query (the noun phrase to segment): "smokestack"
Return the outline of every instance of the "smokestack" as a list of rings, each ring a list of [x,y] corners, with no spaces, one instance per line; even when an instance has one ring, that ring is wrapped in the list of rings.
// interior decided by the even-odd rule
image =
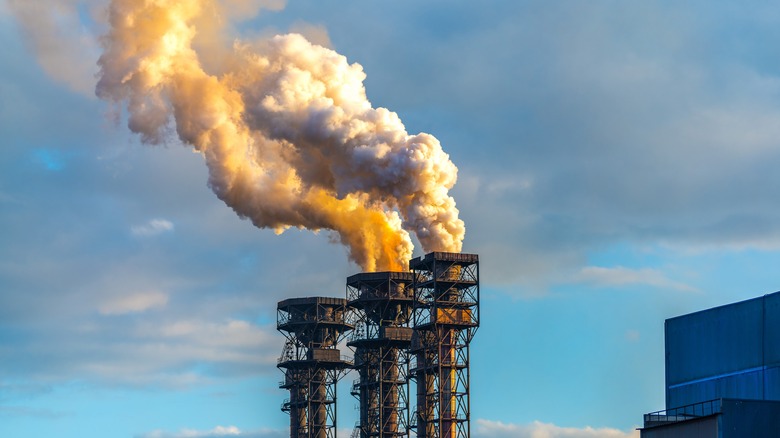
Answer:
[[[355,315],[355,327],[348,345],[355,349],[355,368],[360,376],[353,384],[352,394],[359,398],[360,421],[354,436],[386,438],[409,436],[409,401],[408,378],[410,358],[409,349],[412,335],[411,320],[413,304],[413,274],[409,272],[377,272],[356,274],[347,278],[347,300]]]
[[[412,375],[417,384],[417,408],[413,420],[418,438],[454,438],[470,436],[470,390],[469,345],[479,325],[479,262],[477,254],[434,252],[410,261],[414,282],[413,319],[414,329],[411,346],[415,359]]]
[[[284,334],[287,340],[277,366],[283,370],[285,377],[279,386],[290,391],[290,398],[283,402],[282,411],[290,413],[290,438],[327,438],[335,436],[336,425],[336,383],[353,364],[341,358],[337,345],[345,333],[354,327],[346,321],[346,299],[319,297],[285,299],[278,303],[277,320],[277,329]]]
[[[210,172],[208,183],[214,193],[239,215],[261,228],[270,228],[280,233],[291,227],[334,231],[354,262],[366,271],[404,270],[412,253],[411,231],[427,251],[460,251],[466,229],[448,192],[457,181],[457,169],[434,136],[425,133],[409,134],[397,114],[383,108],[374,108],[367,99],[363,83],[365,75],[360,64],[349,64],[345,57],[329,49],[311,44],[298,34],[280,35],[261,43],[237,42],[222,55],[224,71],[216,74],[203,70],[201,57],[192,44],[199,28],[219,28],[212,0],[112,0],[109,9],[109,31],[104,37],[96,95],[128,110],[128,127],[147,143],[165,143],[172,127],[180,140],[202,155]]]

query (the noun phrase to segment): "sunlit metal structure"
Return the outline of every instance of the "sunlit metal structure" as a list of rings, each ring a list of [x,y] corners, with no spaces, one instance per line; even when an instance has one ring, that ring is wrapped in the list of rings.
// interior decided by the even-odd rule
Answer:
[[[413,274],[413,335],[410,351],[414,356],[411,371],[412,378],[416,381],[417,403],[411,426],[418,438],[470,438],[470,408],[469,345],[479,325],[479,260],[476,254],[433,252],[410,261],[410,268]]]
[[[410,361],[409,349],[412,336],[411,319],[414,297],[412,285],[414,275],[410,272],[372,272],[352,275],[347,280],[347,295],[348,305],[353,311],[355,328],[347,345],[355,349],[354,367],[359,375],[352,385],[352,394],[358,398],[360,415],[358,423],[352,436],[363,438],[393,438],[409,435],[409,398],[408,377]]]
[[[347,310],[345,299],[325,297],[310,297],[283,300],[277,304],[277,328],[287,339],[277,365],[285,374],[284,380],[280,382],[279,387],[290,391],[290,397],[282,403],[282,410],[290,415],[290,438],[334,438],[336,434],[336,382],[352,367],[352,362],[341,356],[337,346],[345,334],[354,327],[346,321]]]

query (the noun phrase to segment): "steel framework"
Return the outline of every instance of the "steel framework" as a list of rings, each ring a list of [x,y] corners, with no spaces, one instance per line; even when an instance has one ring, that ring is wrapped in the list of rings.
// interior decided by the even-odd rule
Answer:
[[[277,328],[287,339],[277,365],[285,374],[284,380],[280,382],[279,387],[290,391],[290,397],[283,402],[281,410],[290,414],[290,438],[336,438],[336,382],[352,367],[352,362],[341,356],[337,346],[347,331],[354,327],[346,321],[346,299],[323,297],[285,299],[277,304]]]
[[[360,419],[352,436],[363,438],[395,438],[409,435],[409,395],[408,380],[410,361],[410,347],[412,335],[411,320],[413,305],[413,274],[409,272],[374,272],[352,275],[347,280],[347,294],[348,304],[355,316],[355,329],[347,345],[355,349],[354,367],[360,376],[353,383],[352,394],[359,399]]]
[[[411,346],[413,355],[412,378],[416,381],[417,395],[417,407],[412,419],[412,426],[418,438],[470,438],[469,345],[479,325],[479,266],[478,255],[440,252],[434,252],[410,261],[410,268],[414,275],[413,325],[414,329]]]

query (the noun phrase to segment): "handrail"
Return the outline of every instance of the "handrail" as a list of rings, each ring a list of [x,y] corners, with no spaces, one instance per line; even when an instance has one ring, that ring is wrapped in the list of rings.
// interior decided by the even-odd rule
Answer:
[[[722,399],[714,399],[707,401],[701,402],[670,409],[663,410],[649,413],[644,415],[644,419],[645,427],[648,427],[649,423],[673,423],[717,414],[722,412]]]

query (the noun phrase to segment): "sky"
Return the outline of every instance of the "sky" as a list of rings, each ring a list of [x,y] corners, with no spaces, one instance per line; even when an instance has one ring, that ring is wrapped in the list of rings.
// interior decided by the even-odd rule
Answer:
[[[471,345],[472,432],[475,437],[636,437],[644,413],[664,409],[663,319],[780,290],[780,81],[780,6],[764,1],[502,1],[474,2],[225,0],[222,19],[231,40],[266,40],[279,33],[297,32],[363,66],[366,94],[373,106],[396,112],[409,132],[434,134],[459,171],[451,192],[467,229],[462,251],[480,255],[481,326]],[[276,330],[276,302],[284,298],[317,295],[344,297],[346,277],[360,271],[333,233],[291,229],[279,235],[240,218],[210,190],[204,158],[171,134],[160,144],[146,144],[128,128],[127,110],[95,96],[101,40],[107,29],[104,0],[0,1],[0,299],[0,436],[165,438],[234,436],[281,437],[288,435],[276,362],[285,339]],[[348,394],[349,375],[338,388],[339,435],[348,436],[357,418],[356,400]]]

